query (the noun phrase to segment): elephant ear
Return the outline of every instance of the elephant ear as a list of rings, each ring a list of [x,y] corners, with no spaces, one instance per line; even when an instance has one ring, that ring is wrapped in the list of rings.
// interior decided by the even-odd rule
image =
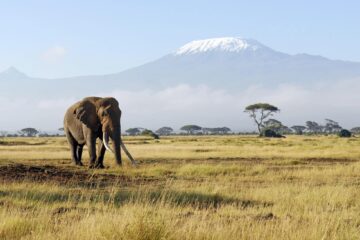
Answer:
[[[88,127],[94,130],[96,130],[98,126],[99,121],[96,110],[96,106],[91,101],[87,100],[83,100],[76,105],[73,112],[76,118]]]

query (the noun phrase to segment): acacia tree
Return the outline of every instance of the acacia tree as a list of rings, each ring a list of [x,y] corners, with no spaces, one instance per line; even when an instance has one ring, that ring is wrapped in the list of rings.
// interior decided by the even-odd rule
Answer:
[[[304,126],[299,125],[295,125],[290,128],[293,129],[297,135],[302,135],[304,130],[307,128]]]
[[[153,137],[155,139],[159,139],[159,135],[148,129],[144,129],[140,134],[140,135],[149,136]]]
[[[195,125],[186,125],[182,127],[179,129],[187,132],[187,134],[193,134],[197,131],[203,130],[202,129],[202,127]]]
[[[324,131],[328,133],[337,133],[341,131],[342,129],[342,128],[339,124],[339,123],[333,120],[329,119],[325,119],[325,122]]]
[[[282,122],[278,120],[274,119],[269,119],[265,121],[264,120],[263,126],[264,124],[264,129],[268,129],[272,130],[277,133],[280,134],[287,134],[291,132],[291,129],[288,127],[282,124]]]
[[[20,132],[21,135],[29,137],[32,137],[39,133],[39,131],[34,128],[23,128],[25,129],[21,129]]]
[[[142,131],[138,128],[130,128],[125,131],[125,132],[132,136],[137,135],[139,135],[141,132]]]
[[[317,123],[318,122],[312,121],[308,121],[307,120],[306,125],[308,132],[317,134],[322,132],[324,128],[324,127]]]
[[[231,129],[227,127],[217,127],[215,128],[202,128],[203,133],[206,134],[227,134],[232,131],[231,130]]]
[[[162,135],[170,135],[173,131],[174,130],[170,127],[163,127],[159,128],[156,132],[157,134]]]
[[[253,104],[246,107],[244,112],[248,113],[250,117],[251,118],[252,118],[257,126],[259,133],[260,135],[261,133],[261,131],[264,126],[263,122],[269,117],[273,115],[275,113],[280,111],[277,107],[267,103],[255,103],[257,104]]]

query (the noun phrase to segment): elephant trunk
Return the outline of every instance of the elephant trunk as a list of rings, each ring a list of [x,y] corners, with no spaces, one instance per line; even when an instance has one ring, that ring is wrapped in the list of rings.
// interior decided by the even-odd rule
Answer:
[[[113,146],[116,162],[118,165],[122,165],[121,148],[120,149],[121,137],[121,133],[120,128],[118,128],[113,131],[112,140]]]
[[[109,145],[109,137],[107,132],[105,131],[104,130],[103,137],[103,142],[106,149],[111,152],[115,155],[116,162],[119,166],[120,165],[122,164],[120,146],[120,134],[115,133],[114,132],[112,136],[113,150]]]
[[[134,165],[136,165],[136,162],[130,153],[127,149],[121,138],[121,133],[120,129],[115,131],[114,131],[112,136],[113,148],[116,151],[113,151],[110,147],[108,142],[109,140],[108,134],[105,130],[103,136],[104,141],[104,145],[106,149],[112,152],[115,156],[117,164],[120,165],[122,164],[121,151],[120,147],[122,148],[129,159],[132,163]]]

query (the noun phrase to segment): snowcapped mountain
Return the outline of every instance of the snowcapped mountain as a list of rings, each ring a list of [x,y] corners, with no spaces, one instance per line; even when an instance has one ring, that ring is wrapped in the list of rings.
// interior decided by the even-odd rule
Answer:
[[[5,114],[0,120],[0,129],[17,129],[28,126],[44,129],[56,129],[61,126],[64,112],[68,106],[78,99],[91,95],[114,96],[119,100],[124,111],[124,129],[135,126],[152,127],[156,128],[166,125],[179,127],[187,123],[198,123],[204,126],[228,126],[235,129],[244,128],[253,129],[252,123],[242,111],[247,104],[260,101],[269,101],[282,109],[281,120],[289,124],[300,124],[308,120],[321,120],[325,118],[335,119],[351,126],[357,126],[360,117],[354,109],[358,109],[360,84],[360,63],[327,59],[323,57],[304,54],[291,55],[274,50],[254,40],[228,37],[193,41],[182,46],[169,54],[149,63],[121,72],[112,74],[53,79],[45,79],[30,77],[12,67],[0,73],[0,107]]]
[[[228,37],[222,38],[214,38],[210,39],[200,40],[193,41],[179,48],[174,54],[175,55],[180,56],[178,55],[199,54],[209,52],[233,52],[238,53],[242,51],[255,51],[266,48],[265,46],[256,41],[251,39],[247,39]]]
[[[123,86],[139,88],[139,87],[158,88],[175,85],[180,83],[193,84],[201,84],[233,90],[245,88],[251,85],[257,84],[273,86],[282,83],[294,83],[302,85],[310,86],[314,83],[324,81],[328,82],[344,79],[355,78],[360,76],[360,63],[332,60],[319,56],[304,54],[291,55],[274,50],[254,40],[249,39],[235,38],[226,37],[228,38],[218,38],[193,41],[184,45],[173,52],[157,60],[141,66],[116,74],[107,75],[108,80],[116,80],[122,81]]]
[[[13,94],[17,92],[23,94],[30,92],[38,92],[42,95],[57,96],[72,96],[80,94],[84,96],[104,92],[114,89],[132,90],[151,89],[161,89],[181,84],[196,85],[205,85],[216,88],[220,88],[232,91],[237,91],[253,85],[275,86],[284,83],[293,83],[308,87],[319,82],[330,83],[334,81],[345,79],[351,79],[360,77],[360,63],[332,60],[319,56],[304,54],[291,55],[274,50],[252,39],[225,37],[192,41],[182,46],[173,52],[152,62],[118,73],[105,75],[76,77],[59,79],[41,79],[28,77],[14,68],[11,68],[0,74],[0,86],[4,93]]]

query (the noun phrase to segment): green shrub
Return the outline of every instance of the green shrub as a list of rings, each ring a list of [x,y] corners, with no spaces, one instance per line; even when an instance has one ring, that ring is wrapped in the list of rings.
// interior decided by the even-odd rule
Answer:
[[[274,131],[270,129],[266,129],[262,131],[260,135],[261,137],[265,137],[280,138],[284,138],[284,136],[280,134],[279,134]]]
[[[339,137],[347,138],[352,136],[352,135],[350,131],[345,129],[342,129],[338,134]]]

